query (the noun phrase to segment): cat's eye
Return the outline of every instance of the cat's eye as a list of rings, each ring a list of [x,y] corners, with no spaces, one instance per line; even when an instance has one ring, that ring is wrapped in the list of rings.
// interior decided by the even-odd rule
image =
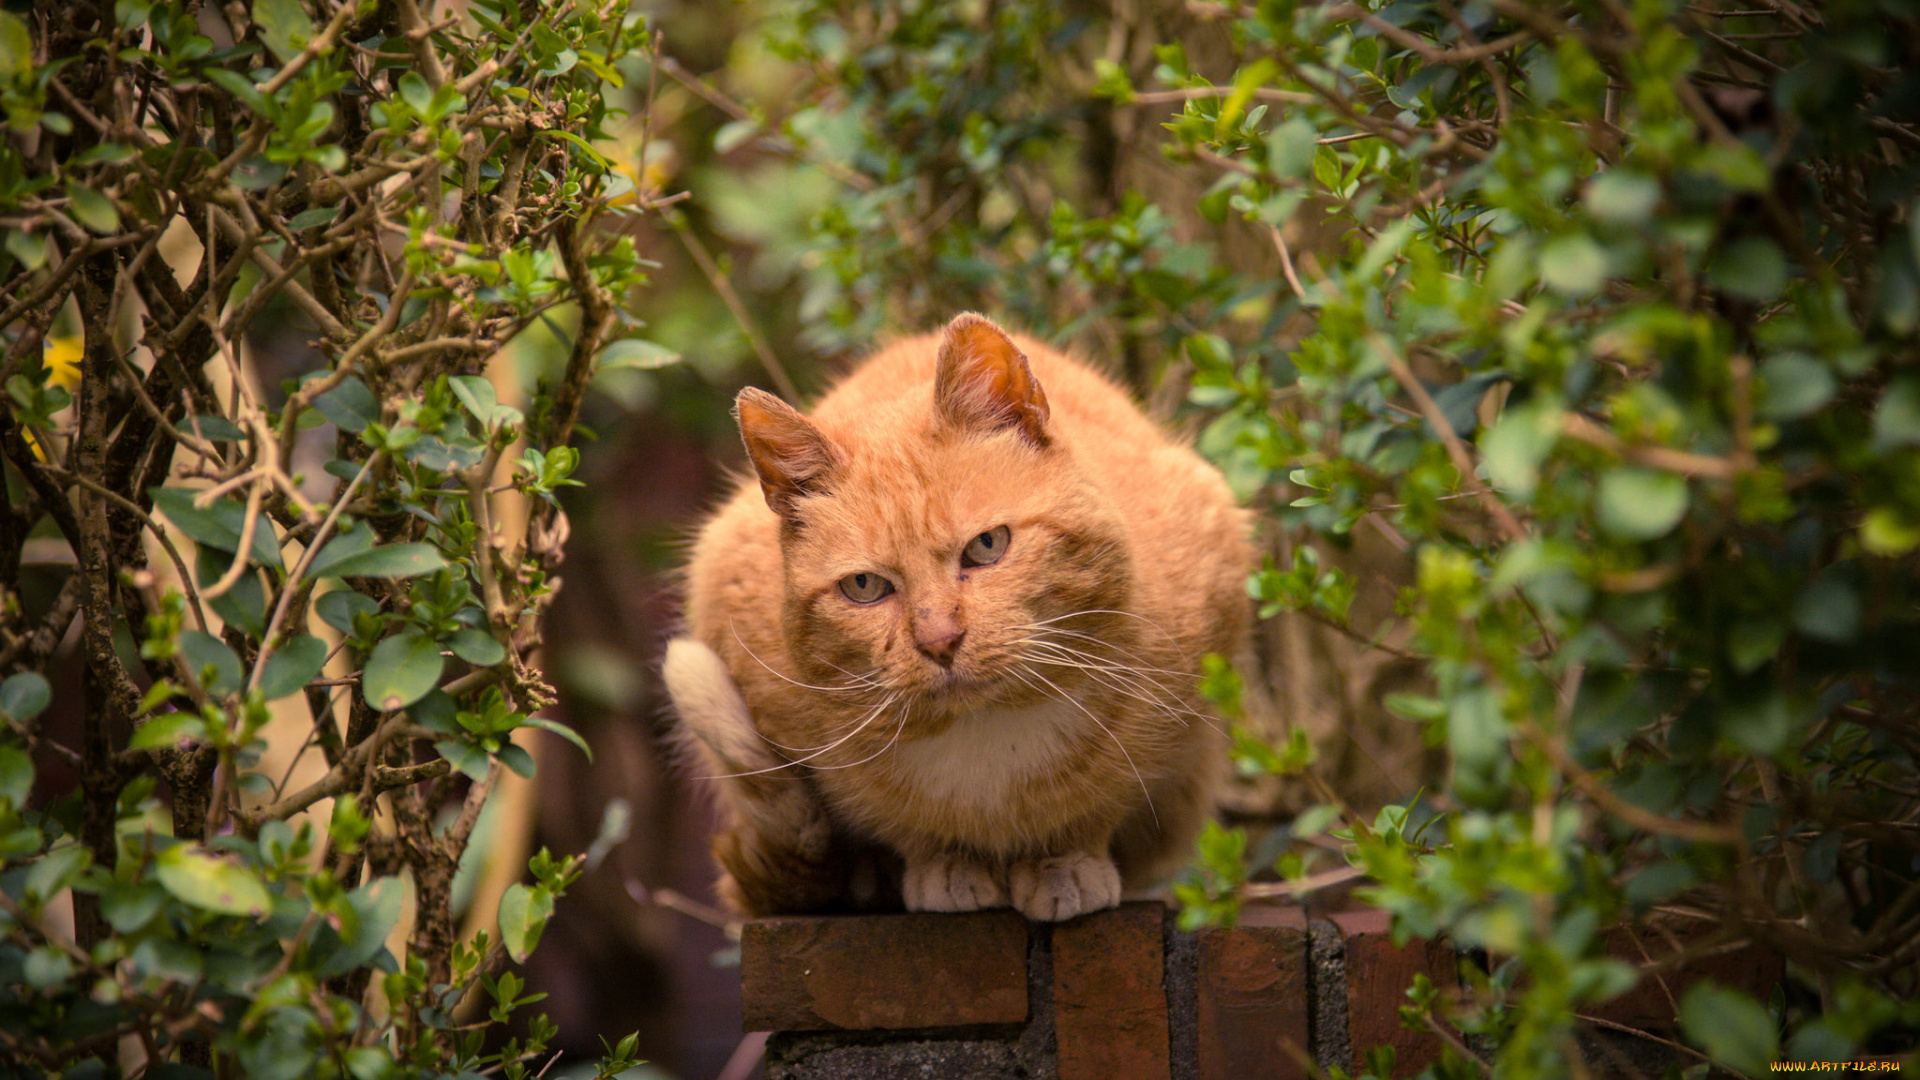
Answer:
[[[878,574],[870,572],[862,572],[843,577],[839,583],[840,590],[847,599],[860,604],[870,604],[878,601],[891,593],[894,587],[891,581]]]
[[[991,565],[999,561],[1006,550],[1010,537],[1010,529],[1002,525],[977,535],[967,544],[962,553],[962,565],[969,567],[979,567]]]

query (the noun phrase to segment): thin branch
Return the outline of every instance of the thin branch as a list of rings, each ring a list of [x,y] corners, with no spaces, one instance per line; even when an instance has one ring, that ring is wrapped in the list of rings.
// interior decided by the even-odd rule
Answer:
[[[1426,420],[1439,436],[1460,476],[1461,484],[1475,495],[1508,540],[1520,540],[1530,534],[1494,491],[1480,482],[1472,459],[1460,437],[1437,404],[1390,342],[1376,334],[1374,340],[1378,348],[1385,354],[1389,368],[1396,380],[1415,402]]]
[[[676,234],[741,328],[757,356],[784,399],[797,405],[801,400],[798,390],[781,361],[758,329],[745,305],[706,247],[694,233],[690,224],[677,214],[667,217]]]
[[[262,634],[260,652],[248,683],[249,688],[256,686],[268,658],[274,651],[279,629],[285,619],[301,581],[359,486],[387,453],[383,449],[369,457],[339,496],[281,587],[275,609]]]

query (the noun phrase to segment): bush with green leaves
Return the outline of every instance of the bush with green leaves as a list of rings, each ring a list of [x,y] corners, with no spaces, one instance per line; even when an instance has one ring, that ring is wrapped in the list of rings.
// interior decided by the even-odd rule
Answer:
[[[778,99],[737,102],[721,141],[759,146],[773,175],[826,176],[838,186],[777,224],[719,206],[718,230],[757,250],[757,272],[791,281],[827,349],[977,305],[1084,346],[1209,418],[1200,442],[1264,513],[1276,556],[1248,582],[1264,618],[1294,611],[1419,664],[1425,685],[1390,700],[1415,738],[1445,751],[1444,782],[1380,812],[1347,805],[1315,772],[1313,742],[1239,740],[1243,768],[1296,774],[1320,800],[1250,866],[1246,836],[1213,829],[1183,896],[1191,922],[1231,918],[1245,894],[1307,887],[1330,857],[1314,840],[1331,829],[1402,936],[1444,936],[1489,961],[1467,966],[1459,995],[1415,987],[1409,1022],[1435,1014],[1471,1037],[1500,1076],[1576,1074],[1591,1008],[1652,975],[1608,952],[1608,928],[1633,923],[1682,943],[1681,959],[1758,945],[1787,959],[1789,984],[1768,1001],[1704,982],[1678,1000],[1678,1067],[1764,1073],[1770,1060],[1913,1055],[1920,1028],[1920,581],[1920,6],[1897,2],[1818,5],[1406,0],[1318,5],[1146,5],[1098,15],[1069,5],[806,3],[782,7],[770,40],[794,66]],[[1405,552],[1409,581],[1390,612],[1362,621],[1342,555],[1365,532]],[[1462,1043],[1437,1073],[1476,1074]],[[1237,692],[1224,668],[1208,684],[1230,710]]]
[[[617,88],[654,43],[628,5],[259,0],[251,5],[80,1],[0,13],[0,334],[6,505],[0,519],[0,1075],[293,1077],[526,1074],[553,1034],[541,1018],[505,1038],[499,1025],[534,999],[505,962],[525,959],[584,857],[535,856],[531,881],[508,889],[494,930],[463,941],[456,925],[456,871],[503,768],[529,776],[534,761],[515,735],[537,727],[586,744],[535,712],[552,698],[534,661],[566,530],[554,498],[579,462],[570,435],[598,357],[633,325],[618,306],[646,269],[619,223],[651,208],[596,148],[620,117]],[[530,392],[489,364],[536,325],[560,353]],[[398,956],[388,946],[410,894],[411,929]],[[609,1074],[631,1063],[631,1039],[610,1051]],[[482,1000],[484,1021],[458,1011],[470,993]]]

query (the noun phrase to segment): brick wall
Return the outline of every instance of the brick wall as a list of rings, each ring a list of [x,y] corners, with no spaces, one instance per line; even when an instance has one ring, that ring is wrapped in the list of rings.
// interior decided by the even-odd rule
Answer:
[[[748,923],[741,947],[746,1030],[769,1031],[767,1080],[995,1080],[1015,1077],[1060,1080],[1293,1080],[1332,1065],[1357,1073],[1359,1053],[1378,1044],[1395,1047],[1398,1075],[1411,1075],[1438,1059],[1446,1042],[1465,1047],[1468,1041],[1450,1030],[1409,1030],[1398,1019],[1406,989],[1420,972],[1442,987],[1456,985],[1462,957],[1445,944],[1419,941],[1395,948],[1382,912],[1354,912],[1309,919],[1295,908],[1249,907],[1237,927],[1182,933],[1156,903],[1133,903],[1056,926],[1031,924],[1011,911],[854,917],[784,917]],[[1661,1066],[1670,1050],[1605,1024],[1671,1033],[1674,1002],[1701,967],[1684,976],[1654,978],[1608,1006],[1589,1050],[1601,1075]],[[1781,979],[1781,960],[1749,953],[1709,960],[1705,973],[1763,995]],[[1616,955],[1657,969],[1678,943],[1620,937],[1613,942]]]

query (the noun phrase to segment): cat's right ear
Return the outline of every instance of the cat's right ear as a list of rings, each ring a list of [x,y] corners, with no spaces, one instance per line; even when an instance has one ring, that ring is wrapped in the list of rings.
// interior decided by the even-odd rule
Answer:
[[[1024,355],[1001,328],[977,313],[963,312],[947,325],[936,357],[935,404],[940,413],[955,427],[991,430],[1013,426],[1035,447],[1048,446],[1046,426],[1050,413],[1049,404]]]
[[[840,463],[840,454],[832,442],[806,418],[775,396],[749,386],[736,397],[735,415],[750,459],[757,474],[769,507],[784,520],[795,520],[799,497],[823,492],[830,476]]]

